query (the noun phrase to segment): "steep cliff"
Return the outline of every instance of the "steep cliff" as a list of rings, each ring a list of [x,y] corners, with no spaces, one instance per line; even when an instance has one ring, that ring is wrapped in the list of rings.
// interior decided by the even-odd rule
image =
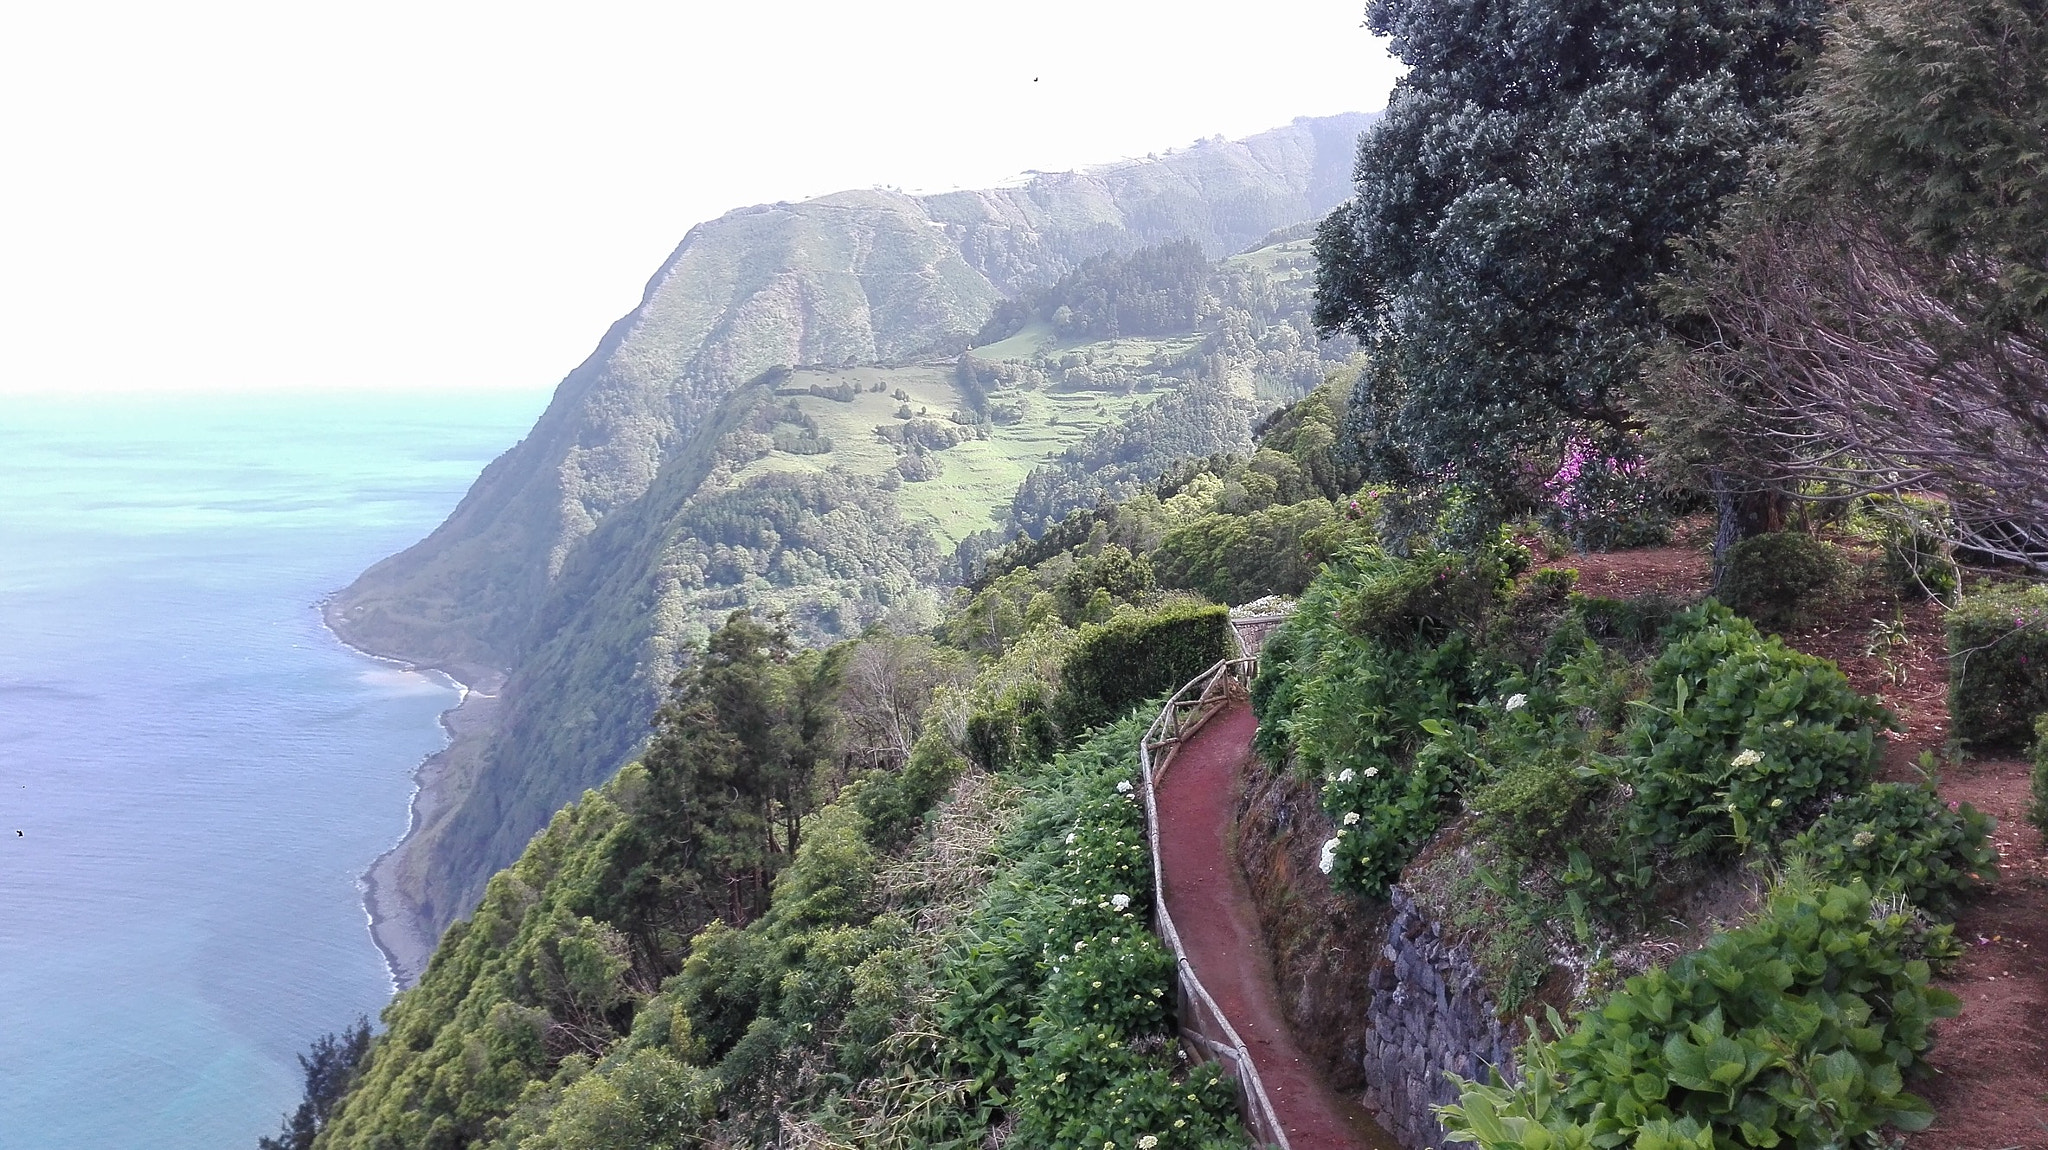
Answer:
[[[1300,343],[1306,276],[1268,258],[1243,273],[1290,283],[1290,316],[1264,344],[1226,309],[1181,341],[1107,341],[1070,351],[1084,379],[1019,390],[1002,423],[983,422],[970,443],[929,459],[953,461],[936,477],[895,466],[906,445],[861,454],[891,417],[944,420],[978,406],[954,381],[952,361],[1002,298],[1052,281],[1094,256],[1187,237],[1218,258],[1317,217],[1343,197],[1356,138],[1370,116],[1303,119],[1262,135],[1074,173],[1039,174],[1015,187],[917,197],[875,190],[742,209],[693,228],[645,289],[641,302],[562,383],[530,435],[488,468],[449,519],[423,542],[374,566],[329,604],[329,621],[348,642],[377,653],[444,668],[490,693],[442,763],[429,766],[411,834],[372,876],[379,936],[402,976],[414,975],[441,929],[474,906],[487,876],[510,861],[557,807],[609,775],[645,735],[645,719],[681,645],[701,635],[712,613],[743,605],[782,609],[809,638],[838,638],[888,618],[928,618],[952,545],[969,532],[1000,527],[1027,472],[1116,429],[1154,399],[1153,381],[1189,392],[1219,446],[1245,442],[1253,400],[1290,394],[1261,363]],[[1138,386],[1090,383],[1096,363],[1147,374]],[[1191,393],[1207,387],[1238,398],[1219,404]],[[788,378],[763,373],[812,364]]]

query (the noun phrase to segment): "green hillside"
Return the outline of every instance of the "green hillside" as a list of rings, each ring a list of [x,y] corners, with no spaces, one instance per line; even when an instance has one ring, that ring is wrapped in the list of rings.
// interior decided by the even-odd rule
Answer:
[[[1314,386],[1327,366],[1310,331],[1300,228],[1335,201],[1361,116],[1299,123],[1266,136],[1035,181],[1020,189],[919,198],[874,191],[744,209],[695,228],[589,360],[568,377],[529,438],[490,466],[453,515],[428,540],[375,566],[329,604],[329,621],[347,641],[378,653],[444,667],[498,696],[493,718],[461,730],[406,841],[375,870],[377,936],[405,975],[415,971],[442,928],[475,905],[488,875],[508,862],[560,804],[610,775],[646,736],[644,714],[689,647],[735,606],[780,614],[806,643],[844,639],[878,623],[915,628],[936,619],[944,589],[990,546],[1109,494],[1130,494],[1183,456],[1246,450],[1256,416]],[[1064,332],[1047,319],[977,342],[994,312],[1050,300],[1068,301]],[[1270,238],[1285,239],[1283,251],[1240,255]],[[1182,177],[1198,171],[1208,184],[1198,197]]]

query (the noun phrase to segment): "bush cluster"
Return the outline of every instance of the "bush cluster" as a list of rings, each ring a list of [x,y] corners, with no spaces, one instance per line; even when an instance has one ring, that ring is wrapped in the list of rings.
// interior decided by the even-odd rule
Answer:
[[[1791,841],[1790,850],[1804,856],[1831,882],[1863,880],[1880,893],[1900,893],[1916,906],[1952,914],[1962,897],[1981,883],[1994,880],[1999,856],[1988,841],[1993,821],[1967,804],[1946,805],[1929,786],[1882,782],[1835,803],[1814,825]]]
[[[1853,793],[1866,785],[1882,754],[1876,735],[1893,721],[1881,704],[1857,694],[1834,664],[1794,650],[1712,601],[1680,617],[1672,640],[1650,669],[1651,691],[1624,736],[1634,760],[1626,770],[1634,792],[1629,832],[1647,844],[1685,854],[1734,854],[1751,842],[1775,842],[1813,813],[1809,804],[1830,793]]]
[[[2048,585],[2001,586],[1969,595],[1946,617],[1949,652],[1949,703],[1953,736],[1971,744],[1982,746],[2016,746],[2026,739],[2035,716],[2048,711]]]
[[[1921,1130],[1933,1119],[1927,1103],[1904,1090],[1904,1077],[1932,1044],[1931,1022],[1958,1013],[1957,998],[1930,985],[1929,955],[1953,952],[1951,931],[1873,900],[1867,886],[1855,884],[1806,890],[1788,884],[1750,924],[1712,937],[1702,949],[1633,978],[1554,1042],[1534,1038],[1521,1050],[1519,1085],[1464,1083],[1460,1102],[1440,1111],[1453,1138],[1491,1150],[1561,1150],[1623,1145],[1712,1149],[1727,1146],[1858,1146],[1882,1127]]]
[[[1324,850],[1323,869],[1342,887],[1380,894],[1455,806],[1472,764],[1458,718],[1466,708],[1493,695],[1496,673],[1472,639],[1506,595],[1502,564],[1428,553],[1405,559],[1369,550],[1354,552],[1315,581],[1288,624],[1269,641],[1252,694],[1260,725],[1257,747],[1276,762],[1291,752],[1299,766],[1322,779],[1322,805],[1340,827]]]
[[[1839,592],[1849,580],[1850,567],[1836,547],[1801,531],[1782,531],[1755,536],[1736,543],[1728,549],[1717,594],[1723,602],[1760,625],[1775,630],[1797,629],[1811,622],[1813,609]]]

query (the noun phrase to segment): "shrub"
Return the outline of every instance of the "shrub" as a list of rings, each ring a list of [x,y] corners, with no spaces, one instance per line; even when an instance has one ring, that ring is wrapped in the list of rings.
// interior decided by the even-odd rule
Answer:
[[[1167,1047],[1172,960],[1146,925],[1152,891],[1141,804],[1131,783],[1143,718],[1133,717],[1105,729],[1078,750],[1059,756],[1033,784],[1034,794],[997,853],[1014,860],[961,931],[961,944],[946,959],[940,1023],[958,1054],[949,1072],[975,1078],[978,1093],[1000,1093],[1015,1124],[1009,1145],[1022,1148],[1114,1145],[1133,1148],[1149,1135],[1158,1150],[1242,1146],[1232,1088],[1214,1065],[1180,1071],[1157,1052]]]
[[[1602,643],[1647,653],[1658,646],[1670,625],[1687,610],[1687,605],[1676,598],[1658,592],[1626,598],[1615,598],[1574,593],[1571,598],[1571,607],[1586,636]]]
[[[1584,824],[1588,805],[1602,787],[1579,769],[1586,756],[1586,733],[1568,715],[1558,714],[1544,727],[1545,743],[1531,753],[1507,758],[1495,779],[1473,790],[1465,803],[1473,818],[1472,832],[1514,858],[1535,860],[1558,857],[1572,830]]]
[[[1834,596],[1848,580],[1849,566],[1835,547],[1802,532],[1786,531],[1753,536],[1728,548],[1718,593],[1723,602],[1762,626],[1775,630],[1795,629],[1811,622],[1814,606]]]
[[[1321,804],[1339,825],[1336,835],[1325,843],[1321,867],[1337,886],[1374,895],[1384,894],[1419,848],[1455,808],[1455,799],[1469,777],[1476,734],[1470,727],[1448,725],[1436,720],[1423,720],[1434,736],[1405,767],[1394,764],[1346,767],[1325,779]]]
[[[1802,808],[1825,794],[1861,790],[1882,756],[1876,733],[1892,723],[1884,706],[1855,692],[1834,664],[1790,649],[1718,603],[1711,601],[1678,619],[1673,640],[1651,667],[1652,690],[1624,735],[1635,760],[1627,770],[1635,792],[1629,817],[1632,832],[1654,846],[1683,853],[1729,853],[1753,840],[1774,841],[1799,818]]]
[[[1780,889],[1755,922],[1712,937],[1702,949],[1635,977],[1553,1043],[1534,1038],[1521,1050],[1519,1085],[1463,1083],[1460,1102],[1439,1112],[1453,1138],[1493,1150],[1621,1146],[1711,1149],[1727,1146],[1867,1146],[1882,1127],[1922,1130],[1934,1117],[1926,1102],[1904,1090],[1903,1078],[1932,1044],[1931,1022],[1958,1013],[1956,997],[1932,986],[1926,952],[1951,949],[1950,929],[1873,903],[1867,886],[1854,885],[1813,890]]]
[[[2048,586],[2036,584],[1998,587],[1967,596],[1946,620],[1949,651],[1949,702],[1954,736],[1979,746],[2015,746],[2027,736],[2034,716],[2048,710]]]
[[[878,850],[897,850],[922,826],[925,815],[960,775],[966,762],[935,729],[920,737],[901,769],[893,771],[876,771],[866,778],[852,795],[853,805],[868,822],[867,838]]]
[[[1882,783],[1835,803],[1813,826],[1792,841],[1790,849],[1809,858],[1822,877],[1832,882],[1864,881],[1879,892],[1898,892],[1914,904],[1942,913],[1952,913],[1963,894],[1996,874],[1997,854],[1988,841],[1993,821],[1964,803],[1952,809],[1931,788],[1910,784]]]
[[[2048,713],[2036,718],[2034,726],[2036,741],[2033,748],[2032,791],[2032,800],[2029,813],[2030,820],[2044,835],[2048,835]]]
[[[1502,601],[1509,587],[1506,564],[1499,556],[1483,553],[1427,552],[1406,560],[1369,554],[1363,557],[1360,579],[1337,609],[1340,624],[1357,635],[1396,647],[1439,643],[1455,632],[1482,634],[1489,618]]]
[[[1469,636],[1481,630],[1507,587],[1499,557],[1471,560],[1435,553],[1404,560],[1364,549],[1317,577],[1292,618],[1268,644],[1252,698],[1260,723],[1257,749],[1278,762],[1291,752],[1298,766],[1321,777],[1323,808],[1339,821],[1341,833],[1326,846],[1326,870],[1341,887],[1378,895],[1455,806],[1455,797],[1472,774],[1465,734],[1455,721],[1462,709],[1493,694],[1495,673]]]
[[[1897,593],[1909,599],[1934,598],[1948,601],[1960,587],[1960,574],[1951,548],[1947,507],[1938,501],[1916,496],[1871,496],[1858,519],[1873,520],[1875,540],[1882,548],[1885,579]]]
[[[1140,702],[1174,691],[1233,651],[1227,607],[1178,603],[1150,613],[1125,613],[1105,623],[1085,626],[1061,668],[1061,687],[1052,710],[1057,727],[1070,738],[1118,717]]]

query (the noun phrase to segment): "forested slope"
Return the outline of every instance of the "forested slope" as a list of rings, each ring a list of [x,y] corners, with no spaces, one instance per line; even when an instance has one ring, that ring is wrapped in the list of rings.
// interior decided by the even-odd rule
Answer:
[[[496,738],[477,737],[397,854],[378,865],[379,936],[408,968],[443,926],[476,905],[486,876],[510,860],[561,803],[607,777],[646,735],[644,716],[687,645],[736,605],[781,612],[806,642],[848,637],[883,619],[912,627],[936,615],[939,589],[992,540],[1094,500],[1095,487],[1058,482],[1056,474],[1113,464],[1123,491],[1151,481],[1177,456],[1245,449],[1254,417],[1315,385],[1324,367],[1308,318],[1309,266],[1304,242],[1218,262],[1335,203],[1363,116],[1309,120],[1238,143],[1208,142],[1160,158],[1032,179],[1020,187],[921,198],[874,190],[740,210],[694,229],[591,358],[569,376],[529,437],[490,467],[448,521],[424,542],[374,567],[330,604],[329,620],[353,644],[503,685]],[[1144,328],[1010,333],[962,358],[1000,301],[1033,298],[1056,283],[1097,294],[1121,276],[1173,305]]]

